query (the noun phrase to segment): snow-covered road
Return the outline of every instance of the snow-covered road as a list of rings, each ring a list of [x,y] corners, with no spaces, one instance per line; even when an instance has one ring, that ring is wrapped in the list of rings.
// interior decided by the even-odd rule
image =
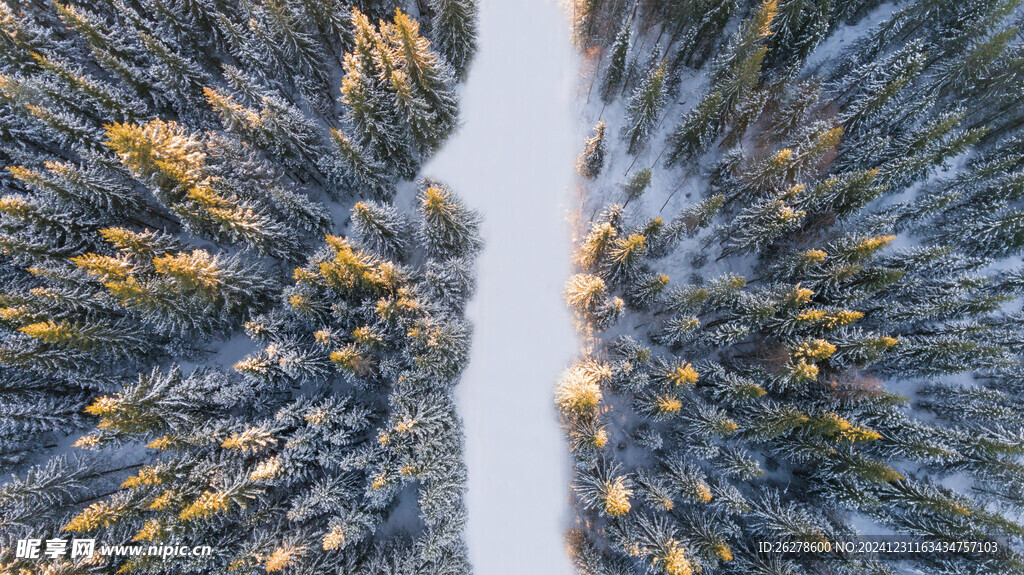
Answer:
[[[568,459],[553,403],[553,388],[561,372],[570,363],[577,344],[570,318],[561,300],[562,287],[570,272],[570,238],[566,214],[570,199],[575,149],[584,136],[577,133],[572,100],[578,60],[570,43],[570,27],[555,0],[481,0],[480,48],[462,97],[463,128],[425,169],[427,175],[443,180],[485,216],[484,236],[487,244],[478,265],[479,290],[468,311],[475,326],[471,361],[457,394],[466,429],[469,479],[467,538],[476,575],[559,575],[572,573],[562,540],[568,517]]]

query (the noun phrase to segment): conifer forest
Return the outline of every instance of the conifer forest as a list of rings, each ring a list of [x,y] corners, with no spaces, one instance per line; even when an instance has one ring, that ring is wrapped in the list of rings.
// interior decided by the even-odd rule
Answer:
[[[416,18],[408,7],[389,1],[179,0],[51,2],[0,2],[3,190],[0,227],[3,337],[0,346],[0,458],[14,476],[0,485],[0,571],[7,573],[465,573],[462,434],[451,391],[467,359],[471,329],[462,312],[473,290],[473,260],[480,247],[479,216],[442,182],[416,179],[417,169],[458,126],[457,84],[473,54],[475,7],[471,0],[430,0]],[[213,556],[164,562],[161,557],[16,558],[16,540],[80,537],[116,544],[180,542],[212,546]],[[392,200],[403,185],[412,199],[403,209]]]
[[[693,0],[621,2],[580,2],[573,31],[589,72],[581,90],[591,134],[582,146],[577,169],[586,186],[573,274],[564,291],[585,335],[580,355],[559,384],[557,397],[575,464],[572,492],[579,523],[566,538],[577,568],[583,574],[981,574],[1024,573],[1024,471],[1022,255],[1024,251],[1024,52],[1021,1]],[[893,560],[846,552],[815,554],[765,552],[759,542],[830,542],[850,540],[859,535],[916,537],[935,541],[1000,540],[999,553],[922,553]]]
[[[166,574],[407,575],[1024,575],[1024,0],[0,0],[0,463],[0,575]],[[533,135],[529,146],[465,113],[484,94],[490,114],[525,132],[552,108],[579,129],[563,151],[560,134]],[[536,345],[572,350],[557,369],[526,383],[518,371],[503,373],[488,335],[510,326],[499,348],[520,365],[542,365]],[[534,89],[544,63],[564,72],[565,106]],[[534,518],[524,525],[472,521],[509,505]],[[544,417],[498,400],[498,388],[543,402]],[[474,133],[473,153],[440,167],[434,160]],[[520,312],[540,289],[566,313]],[[559,38],[537,25],[541,4],[557,5]],[[542,182],[543,205],[514,187],[527,172]],[[531,546],[538,537],[557,546],[565,566],[548,560]],[[507,260],[521,246],[531,273],[515,273]],[[492,464],[516,453],[530,461],[530,471]],[[532,157],[567,158],[551,175]],[[532,347],[512,332],[513,321],[528,322]],[[502,167],[446,182],[484,162]],[[529,236],[563,239],[529,252]],[[541,503],[546,486],[558,491],[561,507]]]

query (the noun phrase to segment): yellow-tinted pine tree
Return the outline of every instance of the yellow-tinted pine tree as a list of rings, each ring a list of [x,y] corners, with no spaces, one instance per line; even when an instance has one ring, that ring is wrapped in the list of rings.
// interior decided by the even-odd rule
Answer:
[[[370,361],[360,352],[358,346],[351,344],[342,349],[332,351],[329,357],[331,362],[341,371],[358,376],[362,376],[369,372],[370,368]]]
[[[615,228],[611,223],[605,222],[600,224],[596,224],[581,242],[575,253],[575,260],[583,270],[596,271],[598,266],[607,253],[617,235]]]
[[[277,442],[271,433],[265,430],[258,428],[250,428],[243,431],[232,434],[221,443],[221,447],[228,449],[237,450],[244,452],[258,452]]]
[[[809,303],[814,296],[814,292],[810,289],[804,288],[798,283],[791,292],[787,293],[785,297],[785,302],[787,306],[794,307],[800,307]]]
[[[843,439],[852,442],[865,442],[874,441],[883,437],[879,433],[869,428],[855,425],[837,414],[830,412],[825,412],[820,416],[812,419],[809,425],[813,429],[825,436],[837,439]]]
[[[319,265],[319,276],[332,288],[343,291],[382,288],[382,284],[373,261],[369,256],[353,248],[347,239],[335,236],[327,236],[326,241],[335,253],[334,259]]]
[[[670,416],[678,413],[682,408],[682,402],[676,397],[669,394],[664,394],[655,398],[656,408],[659,415],[664,416]]]
[[[306,547],[300,547],[289,545],[285,545],[276,549],[271,553],[263,558],[265,569],[267,573],[274,573],[283,571],[293,565],[304,553]]]
[[[694,572],[692,563],[687,556],[685,550],[679,542],[675,540],[669,540],[664,546],[662,552],[653,558],[653,562],[654,566],[662,571],[667,575],[693,575]]]
[[[122,483],[122,487],[129,488],[158,485],[162,484],[165,479],[165,475],[158,467],[152,466],[145,466],[139,470],[137,474],[128,478]]]
[[[857,242],[849,251],[850,255],[857,260],[862,260],[874,254],[888,245],[897,237],[893,235],[883,235],[864,238]]]
[[[260,462],[250,473],[248,479],[255,482],[266,481],[271,481],[280,475],[282,470],[282,465],[280,457],[274,456],[266,460]]]
[[[156,542],[162,540],[165,534],[165,530],[163,525],[159,520],[153,519],[145,521],[142,528],[132,537],[132,542],[145,541]]]
[[[612,376],[610,366],[591,360],[577,361],[563,376],[556,390],[556,401],[565,414],[573,414],[586,416],[594,415],[603,397],[601,384]]]
[[[395,58],[395,63],[409,79],[414,96],[422,100],[434,121],[432,128],[421,145],[429,150],[435,147],[448,135],[455,124],[458,108],[457,100],[452,88],[454,84],[451,72],[437,55],[431,49],[430,42],[420,34],[419,23],[401,10],[397,10],[392,24],[382,22],[381,29],[382,35],[392,45]]]
[[[627,281],[635,277],[640,264],[648,250],[647,238],[643,234],[634,233],[625,238],[614,239],[608,252],[607,276],[610,281],[614,283]]]
[[[116,504],[104,501],[92,504],[69,521],[61,530],[66,531],[84,533],[111,526],[119,520],[129,509],[128,504]]]
[[[598,305],[604,301],[606,294],[606,286],[604,280],[598,276],[590,274],[574,274],[567,283],[564,295],[566,303],[581,316],[585,316],[593,311]]]
[[[188,133],[186,129],[172,121],[165,121],[158,118],[143,125],[116,123],[107,126],[107,146],[118,155],[124,165],[140,178],[151,182],[161,190],[175,198],[197,184],[205,178],[204,164],[206,157],[203,142]]]
[[[673,368],[666,374],[666,378],[675,386],[683,386],[696,384],[699,378],[699,374],[690,363],[680,362],[677,366]]]
[[[815,365],[804,360],[800,360],[786,365],[786,368],[789,379],[795,382],[805,382],[816,381],[819,373],[819,368]]]
[[[120,250],[145,259],[150,260],[155,256],[163,254],[179,247],[179,242],[169,236],[148,230],[140,232],[121,227],[101,228],[100,233],[105,240]]]
[[[619,476],[606,481],[603,486],[602,501],[604,513],[611,517],[618,517],[627,514],[631,509],[631,504],[629,499],[633,492],[627,485],[624,476]]]
[[[333,525],[322,538],[322,548],[326,551],[330,551],[340,549],[344,547],[346,541],[345,532],[341,525]]]
[[[225,492],[213,491],[205,491],[197,498],[180,512],[178,516],[182,521],[190,521],[207,518],[213,515],[227,510],[229,505],[230,499],[229,495]]]
[[[805,359],[813,361],[822,361],[827,359],[833,355],[836,351],[836,346],[825,340],[821,339],[813,339],[799,344],[793,349],[792,354],[795,359]]]

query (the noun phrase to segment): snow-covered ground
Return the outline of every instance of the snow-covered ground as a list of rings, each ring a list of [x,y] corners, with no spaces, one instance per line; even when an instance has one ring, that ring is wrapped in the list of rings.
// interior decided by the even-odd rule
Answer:
[[[458,389],[459,404],[466,428],[469,481],[467,538],[474,570],[479,575],[525,574],[558,575],[572,573],[562,542],[569,515],[568,495],[569,462],[553,403],[553,389],[562,370],[570,363],[577,344],[571,320],[561,300],[562,287],[570,272],[570,232],[567,220],[576,148],[583,138],[573,120],[573,97],[579,62],[571,45],[569,25],[555,0],[481,0],[480,47],[462,98],[463,128],[424,170],[425,175],[443,180],[485,216],[484,234],[487,245],[478,264],[479,289],[467,312],[475,325],[471,362]]]

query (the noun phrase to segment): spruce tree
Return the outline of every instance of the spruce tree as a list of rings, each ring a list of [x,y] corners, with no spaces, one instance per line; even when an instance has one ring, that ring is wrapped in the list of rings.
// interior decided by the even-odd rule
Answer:
[[[433,11],[431,28],[438,51],[454,69],[458,80],[464,80],[477,49],[477,38],[476,33],[478,17],[476,3],[471,0],[427,0]]]
[[[426,246],[428,254],[435,259],[444,259],[474,255],[482,246],[479,236],[480,216],[468,208],[442,184],[428,180],[422,183],[419,198],[419,210],[422,216],[422,224],[419,231],[420,238]]]
[[[604,73],[601,84],[601,99],[607,104],[612,102],[618,94],[625,79],[628,53],[630,47],[631,27],[629,22],[625,22],[619,31],[611,48],[611,53],[608,66]]]
[[[661,63],[654,66],[650,69],[634,92],[627,111],[628,115],[622,133],[623,140],[628,142],[628,154],[636,154],[649,138],[657,124],[659,116],[666,100],[665,65]]]
[[[604,167],[607,150],[607,145],[605,139],[606,124],[600,121],[594,128],[594,134],[586,140],[584,149],[579,156],[577,160],[577,172],[585,178],[590,179],[596,178]]]

